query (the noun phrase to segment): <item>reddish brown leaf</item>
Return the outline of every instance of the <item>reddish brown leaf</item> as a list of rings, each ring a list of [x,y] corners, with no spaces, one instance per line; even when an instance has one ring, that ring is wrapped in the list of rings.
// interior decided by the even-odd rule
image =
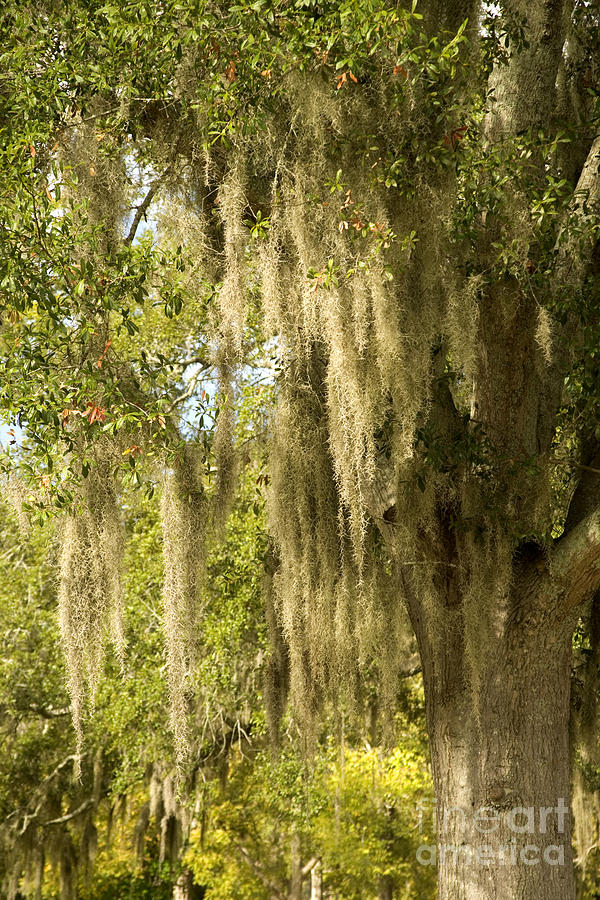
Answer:
[[[91,402],[88,402],[86,410],[86,414],[90,425],[97,421],[103,423],[106,419],[106,410]]]

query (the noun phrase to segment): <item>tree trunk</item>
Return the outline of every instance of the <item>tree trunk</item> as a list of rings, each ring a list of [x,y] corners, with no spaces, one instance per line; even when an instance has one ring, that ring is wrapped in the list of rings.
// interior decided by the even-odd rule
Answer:
[[[378,889],[378,900],[393,900],[394,890],[394,882],[391,876],[384,875],[379,878]]]
[[[204,892],[203,888],[195,884],[192,872],[188,869],[184,869],[180,874],[175,883],[173,891],[173,900],[199,900],[204,896]]]
[[[416,629],[421,645],[436,804],[439,900],[575,900],[571,839],[570,805],[569,712],[572,627],[544,611],[542,605],[533,603],[525,614],[522,607],[489,632],[478,664],[467,660],[464,650],[464,613],[459,606],[453,611],[454,625],[432,642],[427,642],[419,620]],[[420,847],[418,857],[422,864],[435,864],[435,848]]]
[[[322,881],[322,865],[320,861],[317,861],[311,870],[310,876],[311,880],[311,900],[323,900]]]
[[[291,871],[289,895],[289,900],[302,900],[302,884],[303,880],[302,867],[301,844],[300,834],[294,831],[291,838],[290,852],[291,862]]]

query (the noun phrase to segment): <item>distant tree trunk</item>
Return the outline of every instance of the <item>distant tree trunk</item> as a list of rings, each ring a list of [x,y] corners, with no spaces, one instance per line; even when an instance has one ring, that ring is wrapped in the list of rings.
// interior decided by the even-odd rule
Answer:
[[[302,884],[303,878],[302,867],[301,844],[300,835],[294,831],[291,838],[291,874],[290,881],[289,900],[302,900]]]
[[[394,882],[392,877],[388,875],[382,875],[379,880],[378,887],[378,900],[393,900],[394,892]]]
[[[189,900],[191,891],[192,875],[189,870],[184,870],[179,876],[173,888],[173,900]]]
[[[417,620],[417,632],[420,637],[436,802],[437,846],[439,900],[573,900],[575,893],[571,839],[570,803],[569,708],[572,629],[534,601],[521,603],[517,613],[500,622],[481,650],[482,662],[474,667],[465,658],[460,603],[453,612],[455,625],[433,640],[425,640]],[[435,863],[434,853],[422,845],[417,860],[424,864]]]
[[[200,900],[204,895],[204,889],[194,883],[192,872],[188,869],[184,869],[179,876],[174,886],[173,893],[173,900]]]
[[[311,878],[311,900],[323,900],[322,879],[322,865],[320,861],[317,861],[313,867],[310,874]]]

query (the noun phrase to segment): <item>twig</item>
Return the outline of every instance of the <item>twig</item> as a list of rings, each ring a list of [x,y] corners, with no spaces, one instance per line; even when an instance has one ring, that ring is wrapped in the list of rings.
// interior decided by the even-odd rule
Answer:
[[[56,709],[49,707],[40,707],[33,705],[29,705],[27,709],[46,719],[52,719],[62,717],[70,714],[72,708],[67,707]]]

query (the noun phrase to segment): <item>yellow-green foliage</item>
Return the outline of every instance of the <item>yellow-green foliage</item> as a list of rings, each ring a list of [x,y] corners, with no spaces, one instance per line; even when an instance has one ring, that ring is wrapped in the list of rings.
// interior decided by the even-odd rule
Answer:
[[[311,836],[322,855],[325,878],[346,898],[377,898],[380,878],[391,878],[395,886],[394,895],[401,900],[424,900],[435,895],[436,872],[434,868],[420,866],[416,854],[420,845],[435,846],[431,777],[423,748],[413,734],[404,736],[397,748],[387,755],[376,749],[345,749],[324,773],[322,786],[324,803],[314,822]]]
[[[197,826],[192,829],[187,861],[198,883],[207,886],[207,898],[263,900],[267,884],[273,894],[287,895],[291,864],[291,847],[294,837],[299,843],[303,865],[316,856],[320,859],[325,890],[349,900],[376,900],[382,876],[393,879],[394,895],[404,900],[427,900],[435,895],[435,870],[418,864],[415,854],[420,844],[434,845],[432,787],[426,752],[416,727],[408,725],[400,732],[397,748],[388,753],[368,747],[345,746],[341,750],[334,742],[320,753],[312,771],[286,746],[276,761],[266,752],[245,758],[234,752],[230,758],[229,779],[224,789],[214,784],[206,788],[204,807]]]

